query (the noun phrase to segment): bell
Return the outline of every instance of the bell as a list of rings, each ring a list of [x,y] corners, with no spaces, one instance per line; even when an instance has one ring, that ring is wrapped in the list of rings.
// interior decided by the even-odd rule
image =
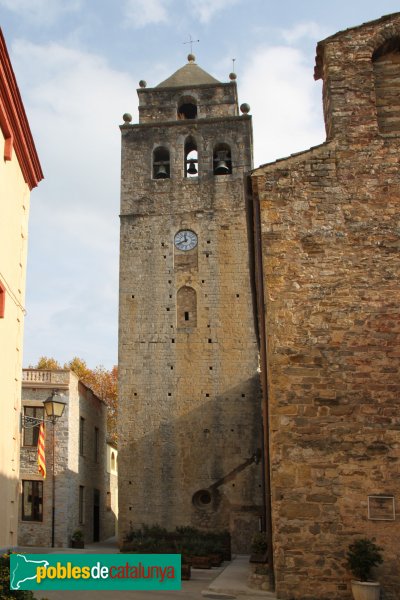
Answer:
[[[214,173],[223,175],[231,172],[227,162],[228,156],[226,151],[218,151],[216,154],[216,158],[214,159],[216,163],[214,170]]]
[[[221,175],[230,173],[230,170],[225,160],[218,160],[218,161],[215,167],[214,172],[216,174],[221,174]]]
[[[158,166],[157,167],[155,175],[155,179],[161,179],[168,178],[168,173],[165,165],[163,164],[162,164]]]
[[[198,172],[196,168],[195,161],[193,160],[189,160],[188,163],[187,174],[192,175],[196,175]]]

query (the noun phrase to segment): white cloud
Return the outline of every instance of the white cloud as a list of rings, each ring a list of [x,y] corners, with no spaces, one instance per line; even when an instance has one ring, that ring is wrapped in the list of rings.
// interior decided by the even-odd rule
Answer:
[[[282,29],[281,34],[286,43],[293,44],[304,38],[308,38],[316,42],[320,40],[329,35],[328,31],[315,22],[305,22],[296,24],[293,28],[289,29]]]
[[[242,0],[230,0],[228,3],[227,0],[199,0],[196,2],[189,1],[190,10],[196,15],[197,15],[202,23],[207,23],[213,18],[215,14],[224,10],[231,10],[234,5],[239,3]]]
[[[17,14],[21,18],[33,21],[37,24],[40,23],[41,26],[51,24],[67,12],[77,11],[81,6],[81,0],[0,0],[0,5],[6,9]]]
[[[253,117],[255,166],[283,157],[295,152],[305,150],[324,141],[325,137],[322,113],[322,103],[320,82],[313,81],[313,65],[306,65],[303,54],[297,49],[284,46],[267,47],[263,46],[255,49],[239,83],[242,100],[250,104]]]
[[[135,96],[136,82],[127,75],[111,69],[102,57],[57,44],[37,45],[18,40],[13,46],[13,61],[20,85],[24,90],[24,99],[46,177],[43,187],[57,185],[57,195],[60,206],[64,197],[69,207],[84,200],[86,205],[95,204],[97,212],[101,203],[107,204],[105,190],[111,189],[108,183],[110,171],[114,174],[119,162],[119,126],[124,112],[133,112],[137,116]],[[104,183],[96,200],[89,193],[100,182]],[[60,187],[60,182],[67,177],[68,185]],[[83,189],[86,198],[80,198]]]
[[[141,28],[147,25],[152,24],[166,22],[168,21],[168,0],[126,0],[125,5],[125,17],[127,24],[128,24],[136,28]]]
[[[116,361],[117,325],[120,141],[119,126],[124,112],[133,112],[134,123],[137,119],[135,92],[136,82],[129,76],[112,69],[102,57],[56,44],[40,45],[19,41],[12,46],[12,59],[45,177],[31,196],[30,244],[28,274],[26,334],[24,364],[34,363],[43,353],[65,360],[69,357],[60,356],[61,348],[76,348],[76,340],[84,340],[82,347],[75,349],[92,365],[103,363],[110,367]]]

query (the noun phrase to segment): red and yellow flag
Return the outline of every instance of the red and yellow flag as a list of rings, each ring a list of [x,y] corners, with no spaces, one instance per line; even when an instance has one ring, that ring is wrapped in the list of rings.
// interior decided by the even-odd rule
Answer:
[[[43,421],[39,426],[38,447],[37,445],[38,451],[38,469],[40,474],[46,479],[46,474],[45,451],[45,429]]]

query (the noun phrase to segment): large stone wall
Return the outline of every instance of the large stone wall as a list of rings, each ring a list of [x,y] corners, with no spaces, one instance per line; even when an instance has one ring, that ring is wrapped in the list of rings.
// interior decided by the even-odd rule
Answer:
[[[134,526],[158,523],[170,529],[182,524],[214,529],[232,529],[235,548],[247,550],[261,514],[261,467],[252,459],[260,445],[260,408],[257,341],[255,333],[250,275],[249,242],[243,174],[251,165],[251,119],[247,116],[231,116],[237,112],[235,84],[226,84],[178,91],[153,89],[141,91],[141,104],[148,102],[150,108],[141,110],[141,124],[122,126],[121,234],[119,350],[119,513],[121,538]],[[213,150],[215,143],[229,143],[232,151],[233,174],[222,176],[213,175]],[[152,179],[152,150],[160,144],[170,150],[170,179]],[[184,146],[189,134],[197,143],[199,177],[184,177]],[[199,119],[177,121],[177,101],[183,94],[199,99]],[[182,229],[190,229],[198,235],[198,248],[186,255],[174,249],[174,235]],[[185,286],[191,288],[190,303],[177,311],[177,293]],[[189,328],[179,310],[197,315]],[[193,496],[202,490],[209,491],[211,501],[202,503],[206,495]]]
[[[253,188],[261,203],[262,240],[268,367],[274,554],[278,597],[284,599],[346,600],[351,597],[345,553],[351,540],[371,536],[383,548],[384,564],[376,571],[388,600],[400,598],[399,557],[400,522],[368,519],[368,495],[393,496],[398,504],[400,496],[399,466],[400,456],[399,433],[399,348],[400,326],[399,303],[399,200],[400,196],[399,137],[379,134],[376,114],[372,56],[377,47],[400,32],[400,14],[336,35],[319,45],[317,75],[323,75],[327,131],[331,141],[309,151],[260,168],[253,174]]]

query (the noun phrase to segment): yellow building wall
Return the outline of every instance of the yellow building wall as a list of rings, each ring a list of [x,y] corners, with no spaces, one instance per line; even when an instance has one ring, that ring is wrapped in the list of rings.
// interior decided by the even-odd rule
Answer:
[[[5,308],[4,317],[0,319],[0,516],[0,548],[11,547],[17,543],[20,427],[21,385],[25,290],[27,254],[27,237],[30,193],[29,188],[24,179],[14,151],[10,162],[3,159],[4,139],[0,129],[0,281],[5,289]]]

